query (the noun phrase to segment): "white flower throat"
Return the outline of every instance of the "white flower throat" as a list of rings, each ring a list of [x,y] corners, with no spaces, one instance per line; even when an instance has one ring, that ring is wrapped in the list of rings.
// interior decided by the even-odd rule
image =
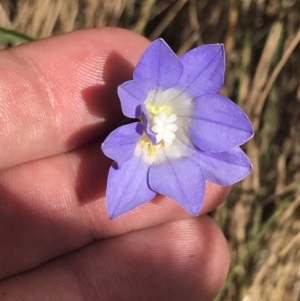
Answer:
[[[178,90],[172,88],[164,91],[160,90],[151,91],[146,99],[145,104],[150,117],[150,123],[151,129],[155,135],[156,141],[154,145],[145,133],[142,136],[136,150],[137,155],[140,151],[144,152],[149,161],[158,163],[158,162],[162,161],[166,153],[167,153],[169,157],[176,158],[181,156],[186,151],[179,146],[177,137],[183,139],[183,128],[188,128],[190,118],[184,118],[187,116],[191,116],[193,109],[193,100],[187,94],[178,92]]]
[[[170,113],[170,108],[165,106],[159,106],[150,104],[152,105],[147,105],[147,109],[150,116],[151,128],[154,134],[155,134],[156,142],[157,143],[153,144],[145,133],[140,140],[140,144],[142,148],[149,158],[152,158],[156,157],[157,151],[162,148],[168,148],[172,145],[174,140],[176,137],[176,132],[178,128],[175,122],[177,121],[177,115],[173,113]]]

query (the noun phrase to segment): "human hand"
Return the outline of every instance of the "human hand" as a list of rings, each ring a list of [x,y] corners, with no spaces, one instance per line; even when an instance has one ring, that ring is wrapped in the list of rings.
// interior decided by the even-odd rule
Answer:
[[[117,95],[117,86],[131,77],[133,68],[149,42],[135,33],[119,29],[95,29],[76,32],[24,45],[0,52],[0,142],[0,300],[44,300],[174,300],[212,300],[222,285],[227,273],[229,262],[228,250],[225,239],[214,222],[204,214],[216,207],[226,196],[229,189],[209,183],[200,217],[195,218],[166,197],[161,196],[125,215],[110,221],[106,210],[105,197],[106,178],[111,161],[101,153],[100,146],[103,139],[122,119],[119,101]]]

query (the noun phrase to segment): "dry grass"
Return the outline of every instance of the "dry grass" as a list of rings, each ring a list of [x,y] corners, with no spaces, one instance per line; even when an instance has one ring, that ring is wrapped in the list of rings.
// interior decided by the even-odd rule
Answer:
[[[245,148],[254,165],[254,171],[250,177],[235,186],[229,198],[214,214],[229,241],[232,257],[232,268],[225,286],[216,300],[271,301],[300,301],[300,293],[300,159],[300,4],[299,0],[235,0],[230,1],[218,0],[42,0],[0,0],[0,26],[25,33],[35,38],[44,37],[81,28],[100,26],[117,26],[129,28],[137,31],[152,39],[162,36],[180,54],[202,43],[224,42],[227,55],[227,78],[223,92],[243,107],[249,115],[254,125],[256,133],[255,138],[248,143]]]

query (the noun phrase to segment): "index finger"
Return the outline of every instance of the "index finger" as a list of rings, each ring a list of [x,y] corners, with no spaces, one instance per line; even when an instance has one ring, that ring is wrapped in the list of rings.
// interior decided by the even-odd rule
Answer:
[[[7,168],[18,164],[64,152],[75,148],[104,134],[117,122],[122,118],[117,92],[117,86],[131,77],[134,66],[149,42],[144,38],[130,31],[119,29],[106,28],[80,31],[35,42],[0,52],[0,138],[1,142],[0,153],[0,169]]]

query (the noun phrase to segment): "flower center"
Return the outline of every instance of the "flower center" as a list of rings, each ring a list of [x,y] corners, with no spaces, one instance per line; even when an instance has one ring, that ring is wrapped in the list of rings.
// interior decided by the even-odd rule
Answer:
[[[176,136],[175,133],[176,132],[178,128],[176,124],[174,123],[177,119],[177,117],[174,113],[168,116],[164,111],[160,111],[157,115],[153,117],[153,125],[151,129],[156,135],[157,144],[161,142],[162,142],[165,147],[169,147],[173,142]]]
[[[147,98],[144,102],[148,113],[148,117],[143,117],[147,119],[145,123],[148,129],[150,124],[151,132],[151,141],[145,130],[142,136],[135,151],[137,156],[139,155],[141,150],[145,155],[145,160],[150,164],[157,164],[165,160],[166,154],[171,158],[178,158],[186,153],[186,147],[179,143],[185,136],[185,130],[189,128],[189,124],[193,114],[194,102],[190,95],[173,88],[166,90],[155,89],[149,92]],[[152,143],[152,136],[154,133],[156,143]]]
[[[171,146],[176,136],[175,134],[178,128],[175,123],[177,119],[177,115],[172,113],[170,107],[166,106],[160,106],[149,104],[146,106],[150,116],[151,128],[156,138],[156,144],[152,144],[152,143],[149,139],[146,134],[143,135],[140,141],[142,149],[146,152],[149,158],[154,158],[156,155],[156,151],[162,147],[167,148]]]

